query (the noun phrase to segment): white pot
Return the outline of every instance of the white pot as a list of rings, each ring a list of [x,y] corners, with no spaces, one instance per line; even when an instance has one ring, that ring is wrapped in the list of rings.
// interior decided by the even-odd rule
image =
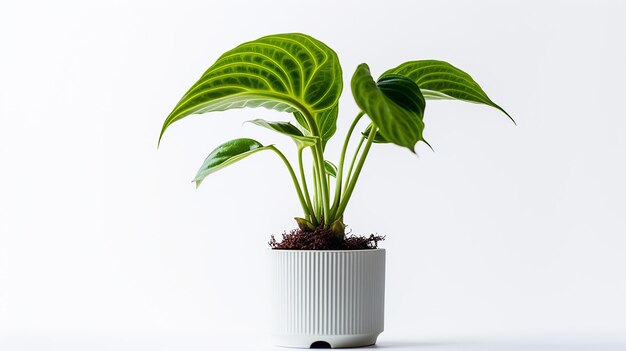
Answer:
[[[375,344],[378,336],[384,328],[385,249],[372,249],[370,250],[334,251],[284,250],[269,250],[270,265],[271,309],[272,318],[271,329],[275,344],[280,346],[304,348],[329,346],[334,348],[366,346]]]

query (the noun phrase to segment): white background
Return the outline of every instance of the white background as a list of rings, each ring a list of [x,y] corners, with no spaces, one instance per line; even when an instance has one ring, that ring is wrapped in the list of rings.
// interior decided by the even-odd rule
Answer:
[[[170,127],[159,150],[155,146],[162,122],[183,93],[223,51],[266,34],[299,31],[315,36],[338,52],[347,82],[358,63],[367,62],[375,76],[409,59],[445,59],[472,74],[488,94],[516,118],[517,127],[494,108],[457,102],[428,102],[425,135],[436,151],[419,145],[419,158],[396,146],[376,146],[371,153],[344,220],[355,233],[388,235],[383,245],[388,251],[386,329],[379,340],[382,347],[453,349],[462,340],[519,340],[525,342],[578,344],[623,342],[626,337],[626,124],[624,109],[626,47],[624,43],[626,3],[618,1],[470,1],[308,1],[241,2],[240,1],[53,1],[2,1],[0,11],[0,350],[44,349],[201,349],[271,348],[265,334],[267,306],[264,259],[269,236],[292,228],[300,209],[287,173],[273,153],[260,153],[209,177],[197,191],[190,181],[206,155],[219,143],[243,135],[281,146],[293,160],[292,142],[242,121],[257,118],[284,120],[291,116],[263,109],[245,109],[192,117]],[[338,137],[328,145],[329,158],[336,161],[342,136],[357,110],[347,86],[341,99]]]

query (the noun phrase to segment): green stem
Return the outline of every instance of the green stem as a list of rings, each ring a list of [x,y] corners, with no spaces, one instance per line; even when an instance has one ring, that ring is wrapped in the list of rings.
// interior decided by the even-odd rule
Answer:
[[[325,174],[324,161],[322,148],[320,141],[312,148],[313,152],[313,156],[316,161],[316,170],[320,187],[320,195],[321,200],[323,217],[325,225],[326,225],[328,221],[329,209],[329,193],[328,184],[326,180]]]
[[[315,211],[317,214],[321,213],[321,207],[322,209],[320,194],[320,186],[318,174],[317,169],[314,164],[312,168],[312,171],[314,183],[314,193]],[[317,216],[316,218],[316,222],[318,220]]]
[[[365,113],[361,111],[355,118],[352,123],[347,133],[341,153],[338,171],[336,178],[336,185],[335,194],[331,211],[331,216],[334,217],[329,219],[333,221],[336,214],[336,210],[340,203],[342,186],[343,172],[344,167],[345,157],[351,136],[356,126],[361,118]]]
[[[287,159],[282,152],[280,152],[277,148],[272,145],[271,144],[268,148],[277,153],[287,167],[290,174],[295,187],[301,204],[306,217],[310,215],[310,211],[304,198],[298,180],[294,171],[290,163]]]
[[[316,190],[316,198],[320,195],[322,207],[323,218],[328,218],[329,210],[329,193],[328,184],[324,176],[324,160],[321,142],[318,142],[311,148],[314,160],[314,172],[317,172],[319,186],[319,195]],[[312,136],[316,136],[321,138],[317,125],[313,116],[308,111],[306,108],[301,108],[300,111],[307,122]]]
[[[337,212],[336,211],[337,215],[341,215],[345,209],[354,189],[355,186],[371,146],[378,128],[373,125],[367,138],[368,139],[365,146],[355,170],[354,174],[351,178],[347,187],[343,198]]]
[[[313,209],[313,205],[310,196],[307,185],[306,178],[303,166],[303,148],[299,148],[298,151],[298,159],[299,167],[303,190],[306,202],[310,211],[310,215],[308,217],[307,215],[307,220],[311,221],[311,217],[315,218],[315,213]]]
[[[352,171],[356,161],[357,157],[362,146],[364,141],[367,138],[364,136],[362,136],[356,149],[353,158],[351,162],[350,167],[346,176],[346,181],[345,183],[346,187],[350,180],[352,175]],[[345,191],[345,186],[344,187],[344,193]]]

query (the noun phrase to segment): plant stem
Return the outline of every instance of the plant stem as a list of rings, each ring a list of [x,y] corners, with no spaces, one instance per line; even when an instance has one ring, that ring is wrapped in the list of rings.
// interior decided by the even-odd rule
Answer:
[[[318,195],[321,201],[324,224],[326,224],[328,217],[329,207],[328,202],[328,186],[326,181],[324,165],[323,153],[320,143],[317,143],[312,149],[313,156],[315,161],[314,167],[314,171],[317,173],[317,177],[319,186],[319,191]]]
[[[369,151],[372,144],[378,128],[373,125],[367,138],[368,139],[362,153],[353,175],[350,180],[345,192],[344,196],[338,209],[336,213],[337,216],[341,216],[343,213],[351,196],[367,156]]]
[[[318,213],[317,214],[321,213],[321,208],[320,187],[319,179],[317,169],[314,162],[312,169],[313,178],[314,182],[314,191],[315,213]],[[319,218],[316,217],[316,222]]]
[[[336,178],[336,185],[335,194],[331,211],[331,217],[333,217],[328,219],[331,221],[335,220],[336,210],[340,203],[342,186],[343,173],[345,157],[351,136],[356,126],[361,118],[365,113],[361,111],[355,118],[352,123],[347,133],[341,153],[338,171]]]
[[[351,162],[350,167],[346,176],[346,180],[345,185],[343,190],[345,193],[345,189],[347,185],[348,185],[352,175],[352,171],[356,161],[358,155],[361,148],[366,137],[363,135],[360,140],[358,145],[355,151],[353,158]]]
[[[310,214],[307,216],[307,220],[311,221],[311,217],[315,218],[315,213],[313,209],[313,204],[310,197],[307,185],[306,178],[303,166],[303,148],[299,148],[298,151],[298,159],[300,174],[301,176],[302,186],[306,202],[310,210]]]
[[[290,163],[287,159],[282,152],[280,152],[277,148],[270,144],[269,149],[273,150],[282,160],[288,169],[295,187],[301,204],[306,217],[310,215],[310,211],[304,198],[298,180],[294,171]]]
[[[324,158],[321,140],[313,146],[311,148],[314,160],[314,172],[317,172],[317,177],[319,184],[319,195],[316,190],[316,198],[319,196],[322,206],[322,211],[325,222],[328,217],[329,211],[329,192],[328,183],[326,180],[324,166]],[[308,124],[311,135],[321,137],[314,118],[304,107],[300,112],[301,112]]]

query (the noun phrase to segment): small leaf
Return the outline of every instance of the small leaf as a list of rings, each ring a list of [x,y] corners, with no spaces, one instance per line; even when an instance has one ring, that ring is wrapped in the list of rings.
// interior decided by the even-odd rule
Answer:
[[[299,228],[304,232],[311,232],[315,230],[315,226],[309,221],[303,218],[297,217],[293,218],[295,219],[297,223]]]
[[[193,181],[195,183],[198,188],[205,177],[256,152],[269,149],[270,146],[264,146],[255,140],[246,138],[242,138],[238,139],[235,139],[222,144],[210,153],[203,163]]]
[[[326,144],[336,132],[337,126],[338,108],[337,104],[333,107],[328,109],[321,112],[315,113],[314,117],[319,130],[320,135],[322,139],[322,148],[325,149]]]
[[[366,64],[360,64],[352,77],[352,90],[357,104],[371,119],[385,139],[395,144],[409,148],[413,153],[415,145],[419,140],[423,140],[422,133],[424,128],[423,117],[425,106],[425,101],[418,86],[411,80],[399,75],[386,75],[375,83]]]
[[[336,53],[323,43],[307,35],[299,33],[286,33],[266,36],[240,45],[222,55],[184,95],[164,122],[160,137],[171,124],[189,115],[247,107],[262,107],[292,113],[298,111],[305,111],[315,116],[335,107],[342,91],[342,72]]]
[[[330,229],[339,239],[343,240],[345,237],[345,229],[346,225],[343,222],[343,216],[342,216],[336,220],[330,225]]]
[[[315,145],[315,144],[319,138],[311,136],[305,136],[297,127],[293,125],[289,122],[272,121],[268,121],[261,119],[255,119],[247,122],[266,128],[291,137],[298,146],[300,148],[311,146]]]
[[[302,113],[298,111],[295,111],[293,114],[298,124],[306,131],[310,132],[310,129],[306,120]]]
[[[505,114],[515,123],[511,116],[502,108],[491,100],[479,85],[470,75],[456,67],[444,61],[432,60],[408,61],[396,67],[385,72],[382,77],[393,74],[397,74],[402,75],[414,81],[419,87],[426,99],[439,99],[460,100],[475,103],[484,104],[495,108],[501,111]]]
[[[377,143],[382,144],[389,143],[389,141],[387,140],[377,131],[375,135],[373,143]],[[365,130],[362,134],[366,139],[368,137],[372,127],[371,123]],[[430,144],[425,139],[421,139],[430,149],[434,151],[434,150]]]
[[[385,143],[389,143],[389,141],[387,140],[377,131],[374,138],[373,142],[376,143],[381,143],[381,144]],[[366,139],[371,131],[372,125],[372,124],[370,124],[362,133],[363,137],[364,135]]]
[[[325,160],[325,173],[329,175],[336,178],[337,174],[337,166],[327,160]]]
[[[314,114],[314,119],[316,123],[318,130],[322,140],[322,148],[324,149],[327,143],[336,132],[336,125],[338,114],[338,105],[333,106],[335,107]],[[301,113],[296,111],[294,114],[296,120],[305,130],[310,131],[307,123],[304,117]]]

